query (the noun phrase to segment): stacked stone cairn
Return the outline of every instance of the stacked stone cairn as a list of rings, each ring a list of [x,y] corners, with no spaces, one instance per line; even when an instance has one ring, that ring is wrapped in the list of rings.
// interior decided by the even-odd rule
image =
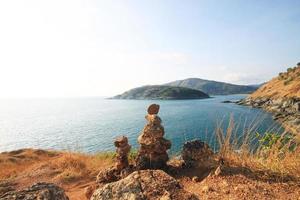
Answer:
[[[127,176],[128,175],[133,171],[132,166],[129,165],[128,158],[128,154],[130,151],[131,147],[128,143],[128,139],[124,136],[119,136],[121,137],[116,138],[114,144],[116,148],[116,162],[114,166],[106,170],[102,171],[99,172],[96,182],[99,183],[106,183],[116,181]]]
[[[145,169],[166,169],[167,165],[168,158],[167,150],[171,148],[171,142],[163,137],[164,135],[164,127],[161,125],[162,119],[157,115],[159,111],[159,105],[153,104],[148,107],[148,113],[146,116],[147,123],[142,132],[138,138],[138,142],[140,145],[136,161],[136,167],[138,170]]]
[[[116,139],[114,143],[115,147],[117,147],[116,152],[116,161],[115,168],[121,171],[129,167],[128,157],[128,153],[130,152],[131,147],[128,143],[128,141],[127,137],[123,136],[121,136]]]

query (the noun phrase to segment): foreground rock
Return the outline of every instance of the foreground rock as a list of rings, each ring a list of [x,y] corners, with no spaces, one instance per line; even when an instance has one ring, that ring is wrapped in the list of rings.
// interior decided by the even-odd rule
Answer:
[[[153,104],[148,107],[148,114],[146,117],[147,123],[138,139],[138,143],[140,144],[140,147],[136,161],[136,165],[137,169],[165,169],[167,165],[166,164],[169,158],[167,152],[167,150],[171,148],[171,142],[163,137],[165,132],[164,133],[164,128],[161,124],[161,119],[157,114],[159,111],[159,105]]]
[[[137,171],[125,178],[116,182],[107,184],[101,188],[96,190],[92,195],[91,200],[109,200],[107,199],[116,200],[130,200],[128,199],[137,200],[172,200],[199,200],[196,196],[182,189],[179,183],[175,179],[164,172],[160,170],[140,170],[142,171]]]
[[[12,191],[5,194],[0,197],[1,200],[69,200],[69,199],[66,195],[63,189],[53,184],[49,183],[38,183],[24,190],[20,191]]]
[[[200,140],[192,140],[194,141],[189,141],[184,144],[181,154],[182,158],[184,161],[186,166],[189,167],[195,167],[200,165],[203,166],[208,166],[211,164],[212,160],[213,152],[208,145]]]

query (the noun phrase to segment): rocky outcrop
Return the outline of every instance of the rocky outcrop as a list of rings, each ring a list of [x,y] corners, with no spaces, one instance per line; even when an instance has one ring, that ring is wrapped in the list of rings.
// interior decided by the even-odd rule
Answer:
[[[160,122],[162,122],[159,116],[157,115],[159,111],[159,105],[153,104],[148,107],[148,115],[145,117],[148,123],[147,123],[138,139],[138,142],[140,145],[136,161],[136,165],[137,169],[165,169],[167,165],[166,164],[169,158],[167,152],[167,150],[171,148],[171,142],[163,137],[164,135],[164,129]]]
[[[213,152],[207,144],[199,140],[192,140],[194,141],[189,141],[184,144],[181,154],[181,156],[185,163],[186,167],[193,167],[198,166],[200,165],[205,166],[209,165],[212,160]]]
[[[292,132],[296,133],[300,133],[300,98],[278,98],[274,99],[266,97],[254,98],[249,97],[236,102],[238,103],[236,104],[249,106],[257,108],[261,108],[269,112],[273,113],[273,118],[278,121],[280,122]]]
[[[20,191],[13,191],[6,193],[0,197],[1,200],[67,200],[69,199],[66,195],[63,189],[53,184],[49,183],[38,183],[24,190]]]
[[[106,199],[115,200],[130,200],[128,199],[137,200],[199,200],[196,196],[184,190],[183,189],[178,182],[178,181],[164,172],[160,170],[140,170],[142,171],[137,171],[125,178],[116,182],[107,184],[100,188],[95,191],[92,196],[90,200],[108,200]]]

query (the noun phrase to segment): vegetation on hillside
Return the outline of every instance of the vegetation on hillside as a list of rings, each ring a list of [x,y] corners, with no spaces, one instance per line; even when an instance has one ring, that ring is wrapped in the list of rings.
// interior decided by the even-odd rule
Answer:
[[[117,99],[156,99],[167,100],[186,99],[197,99],[208,98],[209,96],[203,92],[197,90],[181,87],[170,86],[156,85],[152,85],[148,86],[145,86],[132,89],[123,93],[112,98]]]
[[[246,94],[254,92],[259,86],[255,86],[239,85],[232,84],[221,82],[207,80],[196,78],[190,78],[188,79],[183,80],[179,80],[172,82],[168,83],[165,85],[176,86],[185,87],[202,91],[210,95],[220,95],[239,94]]]
[[[286,72],[283,72],[279,73],[278,77],[276,77],[271,80],[258,89],[258,90],[251,95],[252,98],[265,97],[276,99],[276,98],[293,97],[300,97],[300,63],[298,63],[297,66],[292,67],[288,68]]]

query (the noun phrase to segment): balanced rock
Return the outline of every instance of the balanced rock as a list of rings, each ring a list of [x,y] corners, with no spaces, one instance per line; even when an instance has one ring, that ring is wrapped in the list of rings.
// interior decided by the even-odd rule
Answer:
[[[20,191],[14,191],[6,193],[0,197],[1,200],[69,200],[69,199],[66,195],[63,189],[53,184],[49,183],[38,183],[24,190]]]
[[[166,164],[169,158],[167,152],[167,150],[171,148],[171,142],[163,137],[165,132],[164,133],[164,128],[161,124],[162,121],[158,115],[149,113],[158,113],[159,105],[153,104],[148,107],[148,115],[145,116],[147,123],[142,132],[138,138],[138,142],[140,145],[136,161],[136,165],[137,169],[162,169],[166,168]]]
[[[161,199],[184,200],[199,200],[196,196],[184,190],[180,185],[177,180],[160,170],[142,170],[134,172],[125,178],[116,182],[107,184],[100,188],[95,191],[92,196],[90,200],[126,200],[130,199],[135,200],[143,200],[147,199],[152,200]]]
[[[151,115],[158,114],[160,106],[157,104],[153,104],[149,106],[147,110],[149,115]]]
[[[208,145],[200,140],[191,140],[193,141],[189,141],[184,144],[181,154],[181,156],[185,163],[187,167],[192,167],[198,165],[205,165],[211,160],[213,153],[213,152]]]

